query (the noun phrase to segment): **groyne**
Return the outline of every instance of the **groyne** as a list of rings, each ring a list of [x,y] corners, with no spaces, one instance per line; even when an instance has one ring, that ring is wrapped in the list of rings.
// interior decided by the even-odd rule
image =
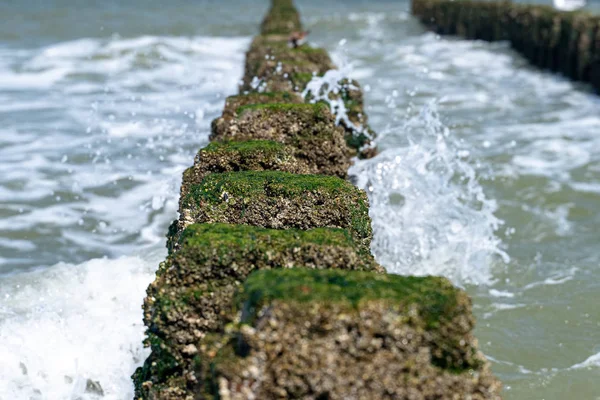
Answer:
[[[467,39],[476,39],[488,41],[509,41],[512,47],[533,64],[541,68],[560,73],[574,80],[589,83],[600,93],[600,16],[581,11],[573,12],[563,12],[546,5],[533,5],[513,3],[509,1],[431,0],[412,0],[412,13],[429,29],[441,35],[457,35]]]
[[[307,91],[306,86],[335,67],[326,51],[306,45],[290,46],[289,35],[302,30],[299,15],[291,0],[275,0],[249,49],[240,94],[228,98],[222,115],[212,123],[211,143],[199,151],[193,165],[183,173],[179,217],[168,230],[168,257],[160,266],[144,300],[143,313],[150,356],[133,376],[137,399],[365,399],[431,399],[444,398],[499,399],[500,383],[491,373],[472,333],[474,325],[469,296],[442,277],[406,277],[386,274],[370,252],[372,233],[366,193],[348,182],[347,170],[355,158],[375,155],[359,84],[346,79]]]

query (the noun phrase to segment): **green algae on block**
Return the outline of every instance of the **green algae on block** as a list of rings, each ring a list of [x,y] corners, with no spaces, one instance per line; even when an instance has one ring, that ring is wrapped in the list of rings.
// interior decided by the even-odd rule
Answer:
[[[220,224],[199,224],[189,226],[179,238],[180,249],[171,255],[160,267],[155,281],[149,286],[144,304],[144,321],[147,327],[147,344],[152,348],[152,354],[143,367],[138,370],[135,376],[136,386],[144,398],[152,398],[150,394],[168,399],[167,392],[185,399],[186,388],[193,387],[193,360],[200,350],[199,343],[210,332],[222,332],[226,324],[236,317],[232,312],[232,299],[238,287],[253,270],[300,267],[319,269],[342,269],[383,272],[370,254],[357,248],[350,232],[340,229],[322,228],[304,231],[295,229],[281,230],[266,229],[252,226]]]
[[[235,141],[215,142],[211,143],[199,151],[196,157],[194,165],[184,171],[180,194],[180,199],[184,199],[188,194],[190,186],[200,183],[204,177],[211,173],[218,173],[242,171],[261,171],[265,170],[280,171],[301,174],[313,174],[321,172],[316,165],[310,165],[306,159],[295,158],[296,148],[277,142],[265,140],[251,140],[241,142]]]
[[[302,97],[295,93],[291,92],[264,92],[260,93],[256,92],[252,92],[247,94],[231,96],[227,97],[222,115],[220,118],[227,119],[233,118],[236,114],[236,110],[241,107],[256,104],[275,103],[302,103],[303,101]]]
[[[272,5],[268,13],[265,17],[261,25],[261,30],[262,34],[289,34],[296,31],[300,31],[302,27],[299,14],[294,5],[293,0],[272,0]]]
[[[366,399],[405,398],[411,393],[417,398],[499,399],[500,383],[491,373],[472,335],[473,321],[469,297],[445,279],[436,277],[405,277],[353,271],[285,269],[257,271],[250,275],[236,297],[236,305],[241,318],[240,323],[230,329],[229,334],[207,340],[200,346],[202,356],[197,358],[196,373],[205,384],[202,390],[208,395],[235,398],[362,398]]]
[[[335,125],[335,120],[327,105],[321,103],[313,104],[270,103],[240,106],[236,111],[236,117],[225,120],[213,125],[211,140],[216,141],[234,140],[238,141],[257,140],[271,140],[295,147],[297,151],[294,155],[298,160],[302,160],[322,174],[339,176],[343,178],[347,176],[347,171],[351,164],[351,157],[356,153],[347,145],[343,128]]]
[[[200,184],[191,186],[189,193],[182,201],[182,209],[179,228],[183,228],[193,223],[227,223],[244,224],[279,229],[295,228],[303,230],[322,227],[348,229],[357,244],[365,249],[369,248],[372,234],[368,212],[368,200],[366,194],[345,180],[335,177],[316,175],[299,175],[274,171],[246,172],[211,174],[205,177]]]

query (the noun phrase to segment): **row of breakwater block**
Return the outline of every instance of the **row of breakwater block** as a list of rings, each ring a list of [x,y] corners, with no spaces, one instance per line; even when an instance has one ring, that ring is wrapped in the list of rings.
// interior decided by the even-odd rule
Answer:
[[[338,125],[328,102],[310,103],[310,94],[301,95],[310,80],[334,67],[326,51],[305,45],[288,47],[289,34],[302,30],[298,13],[291,0],[275,0],[248,52],[240,95],[227,98],[223,114],[212,123],[211,143],[199,151],[193,165],[183,173],[179,217],[168,230],[168,254],[147,291],[142,310],[150,356],[133,376],[137,399],[185,400],[219,399],[499,399],[500,383],[491,373],[473,335],[474,322],[469,296],[442,277],[404,277],[386,274],[370,252],[372,233],[366,193],[348,182],[347,170],[356,156],[369,157],[375,153],[362,108],[362,95],[358,83],[345,80],[330,95],[347,103],[347,123]]]
[[[412,12],[425,26],[441,35],[456,35],[469,39],[476,39],[490,41],[509,41],[512,47],[519,52],[533,64],[541,68],[558,72],[574,80],[592,84],[596,91],[600,93],[600,16],[581,11],[569,12],[560,11],[545,5],[533,5],[513,3],[508,1],[431,0],[412,0]]]

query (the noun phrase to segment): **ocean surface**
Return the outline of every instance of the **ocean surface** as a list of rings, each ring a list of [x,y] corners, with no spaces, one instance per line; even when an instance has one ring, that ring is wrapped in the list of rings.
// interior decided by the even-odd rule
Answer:
[[[0,213],[0,400],[132,399],[131,373],[145,360],[141,306],[145,291],[166,251],[164,234],[175,217],[181,174],[208,139],[210,121],[221,113],[225,97],[236,93],[246,49],[267,7],[268,1],[144,0],[89,2],[70,0],[0,1]],[[532,68],[505,44],[441,38],[424,30],[409,14],[407,1],[297,0],[312,42],[329,50],[345,75],[358,79],[364,88],[370,122],[379,133],[380,156],[356,163],[351,172],[370,197],[375,238],[372,249],[378,260],[393,274],[443,274],[472,295],[480,347],[505,385],[504,397],[509,400],[600,399],[600,99],[587,87]],[[88,379],[101,385],[103,396],[87,387]]]

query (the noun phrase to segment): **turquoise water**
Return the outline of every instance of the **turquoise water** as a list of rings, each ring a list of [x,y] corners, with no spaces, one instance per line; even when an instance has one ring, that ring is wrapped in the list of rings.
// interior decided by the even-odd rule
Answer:
[[[147,354],[142,347],[141,300],[159,262],[164,256],[164,232],[175,216],[181,172],[191,164],[196,150],[207,143],[210,121],[220,113],[225,97],[236,92],[247,47],[267,6],[267,2],[157,1],[104,2],[101,7],[64,0],[0,3],[0,15],[10,16],[0,27],[0,355],[0,399],[95,399],[85,388],[87,378],[101,382],[107,400],[132,398],[129,376]],[[313,43],[328,49],[346,74],[359,80],[364,88],[371,123],[380,133],[381,156],[352,167],[358,183],[369,192],[375,235],[373,251],[390,272],[417,274],[443,274],[472,294],[480,347],[493,362],[493,369],[505,384],[505,399],[600,399],[600,341],[598,228],[600,203],[600,101],[588,88],[531,68],[504,44],[443,39],[427,32],[407,14],[408,3],[393,1],[354,1],[324,2],[298,1]]]

